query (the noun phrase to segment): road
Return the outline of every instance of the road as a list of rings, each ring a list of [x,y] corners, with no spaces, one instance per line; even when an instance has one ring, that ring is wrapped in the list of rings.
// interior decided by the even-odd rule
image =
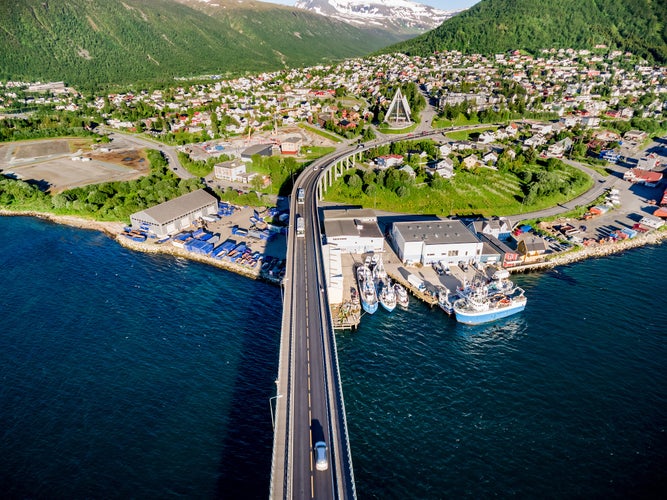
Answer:
[[[119,148],[129,147],[154,149],[162,152],[168,162],[170,167],[178,177],[185,179],[194,177],[181,164],[178,158],[178,152],[176,147],[166,145],[157,141],[135,135],[128,133],[123,133],[105,126],[99,126],[100,133],[105,133],[111,140],[113,145]]]

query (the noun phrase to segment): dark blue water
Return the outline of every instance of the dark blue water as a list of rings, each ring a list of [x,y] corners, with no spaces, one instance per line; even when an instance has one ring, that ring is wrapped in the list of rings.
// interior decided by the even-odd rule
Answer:
[[[486,498],[492,496],[526,498],[631,498],[662,497],[667,493],[667,321],[667,244],[634,250],[618,256],[561,267],[558,271],[513,277],[524,288],[530,301],[524,313],[496,323],[475,327],[460,325],[440,311],[412,302],[408,313],[367,315],[358,331],[337,337],[359,498]]]
[[[102,235],[23,218],[0,218],[0,298],[0,492],[10,498],[264,498],[268,497],[272,439],[269,406],[277,370],[280,299],[279,289],[196,263],[129,252]],[[482,498],[489,497],[624,498],[657,497],[666,488],[663,463],[667,462],[667,301],[665,297],[667,244],[561,268],[554,272],[515,277],[530,297],[524,313],[487,326],[461,326],[440,312],[413,301],[409,310],[365,316],[359,331],[337,335],[359,498]]]
[[[0,218],[0,290],[2,317],[0,328],[0,489],[2,497],[31,498],[267,498],[270,469],[272,436],[268,399],[276,385],[280,290],[214,268],[171,258],[131,253],[99,233],[72,229],[25,218]]]

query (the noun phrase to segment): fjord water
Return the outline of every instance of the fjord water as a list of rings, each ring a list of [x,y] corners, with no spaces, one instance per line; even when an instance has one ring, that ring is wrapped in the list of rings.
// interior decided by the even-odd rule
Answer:
[[[269,398],[275,394],[281,307],[279,289],[207,266],[168,257],[132,253],[101,234],[59,226],[28,218],[0,218],[0,292],[3,314],[0,330],[0,491],[10,498],[264,498],[268,497],[272,440]],[[556,271],[515,276],[530,297],[527,309],[519,315],[486,326],[464,326],[412,299],[409,310],[365,316],[358,331],[337,334],[358,498],[557,497],[645,497],[658,492],[665,482],[662,465],[667,461],[667,307],[665,297],[667,244],[560,268]]]

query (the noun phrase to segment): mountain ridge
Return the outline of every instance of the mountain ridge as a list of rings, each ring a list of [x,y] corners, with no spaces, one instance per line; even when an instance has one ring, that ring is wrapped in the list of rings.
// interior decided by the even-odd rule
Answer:
[[[91,88],[101,85],[170,80],[175,77],[208,74],[239,74],[318,64],[363,55],[403,38],[380,30],[363,30],[339,21],[289,7],[250,0],[242,2],[218,0],[214,3],[202,3],[195,0],[105,0],[101,2],[89,0],[25,0],[15,5],[0,2],[0,80],[64,80],[70,84]]]
[[[482,0],[466,11],[446,20],[438,28],[410,40],[382,49],[381,53],[396,52],[424,56],[441,50],[457,50],[467,53],[478,53],[489,54],[517,50],[536,52],[541,49],[557,48],[589,49],[598,44],[604,44],[612,48],[632,52],[653,61],[667,62],[667,0],[561,0],[554,2],[547,0]]]

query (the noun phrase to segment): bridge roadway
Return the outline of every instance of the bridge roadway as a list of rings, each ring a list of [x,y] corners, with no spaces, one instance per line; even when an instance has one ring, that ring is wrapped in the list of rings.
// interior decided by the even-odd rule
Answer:
[[[301,499],[307,498],[328,499],[354,499],[356,495],[341,383],[339,375],[334,332],[326,295],[327,291],[322,254],[318,207],[319,183],[325,181],[324,171],[360,151],[399,138],[393,137],[354,147],[347,146],[316,161],[301,174],[295,183],[294,194],[300,187],[305,190],[305,203],[299,204],[293,195],[291,202],[291,223],[288,238],[286,273],[282,286],[283,296],[283,312],[277,394],[270,399],[274,430],[274,439],[270,498]],[[318,440],[327,443],[328,470],[323,471],[316,470],[313,446]],[[297,214],[305,219],[305,235],[297,236],[295,230]],[[417,137],[441,133],[408,134]]]

